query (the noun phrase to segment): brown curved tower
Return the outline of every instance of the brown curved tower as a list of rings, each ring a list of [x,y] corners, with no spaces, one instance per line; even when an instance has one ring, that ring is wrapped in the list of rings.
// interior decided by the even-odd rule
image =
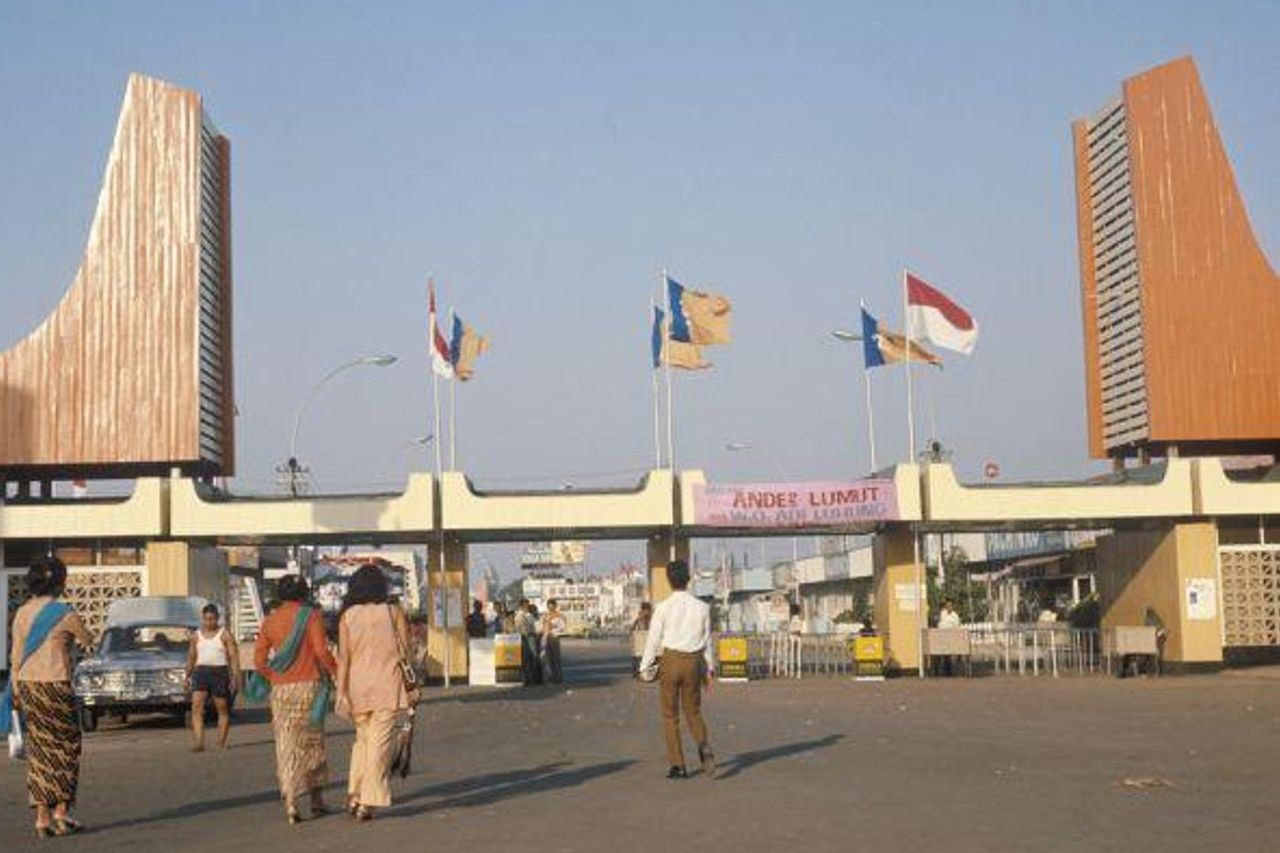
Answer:
[[[1092,117],[1074,122],[1079,239],[1091,456],[1120,458],[1143,455],[1274,453],[1280,449],[1280,281],[1257,243],[1194,63],[1187,56],[1126,80],[1121,94]]]
[[[232,388],[229,145],[205,115],[199,94],[135,74],[129,80],[86,249],[78,274],[59,305],[31,335],[0,355],[0,478],[60,479],[75,476],[131,476],[179,467],[190,473],[230,475],[234,467],[234,426]]]

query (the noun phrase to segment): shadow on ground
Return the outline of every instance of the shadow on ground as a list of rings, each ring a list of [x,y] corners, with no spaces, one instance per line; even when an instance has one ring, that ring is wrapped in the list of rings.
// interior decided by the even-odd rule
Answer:
[[[778,759],[791,757],[831,747],[844,738],[843,734],[831,734],[821,738],[791,743],[737,754],[719,766],[716,778],[721,780],[731,778],[762,764]]]
[[[399,816],[413,816],[444,809],[482,806],[554,790],[575,787],[605,776],[619,772],[636,763],[634,759],[628,759],[577,767],[569,762],[555,762],[518,770],[497,772],[421,788],[399,798],[402,802],[409,803],[428,798],[443,797],[430,802],[406,808],[394,808],[389,814]]]

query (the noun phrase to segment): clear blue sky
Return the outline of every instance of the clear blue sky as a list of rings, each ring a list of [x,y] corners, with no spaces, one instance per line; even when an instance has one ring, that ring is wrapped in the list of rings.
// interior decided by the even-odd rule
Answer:
[[[754,440],[797,477],[851,476],[868,468],[859,359],[828,332],[855,323],[859,299],[897,326],[899,271],[907,264],[969,306],[983,327],[975,356],[952,361],[922,392],[965,477],[993,458],[1010,478],[1075,475],[1097,468],[1086,461],[1070,124],[1115,94],[1122,78],[1187,52],[1196,56],[1256,229],[1271,252],[1280,244],[1280,51],[1280,6],[1272,3],[984,3],[980,4],[730,3],[1,3],[0,15],[0,347],[20,339],[54,306],[78,267],[127,73],[137,70],[200,90],[216,123],[233,141],[237,385],[241,488],[266,490],[286,449],[291,415],[311,380],[354,354],[389,351],[402,358],[396,367],[350,374],[319,401],[304,427],[300,452],[323,487],[396,482],[416,460],[394,448],[429,428],[430,386],[424,341],[424,280],[434,272],[444,301],[493,338],[493,349],[458,398],[461,465],[483,482],[595,482],[589,474],[643,468],[653,460],[646,305],[664,265],[688,284],[721,290],[735,302],[735,344],[712,352],[714,372],[677,378],[678,462],[729,480],[773,476],[766,454],[726,454],[726,440]],[[881,458],[905,454],[901,372],[875,376]]]

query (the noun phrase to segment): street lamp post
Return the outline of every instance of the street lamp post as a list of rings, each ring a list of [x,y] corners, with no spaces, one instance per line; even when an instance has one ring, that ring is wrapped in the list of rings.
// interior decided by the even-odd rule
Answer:
[[[792,598],[798,601],[799,595],[798,566],[798,537],[792,536]],[[778,458],[768,447],[760,448],[769,460],[779,477],[784,481],[790,481],[791,477]],[[753,442],[747,441],[729,441],[724,446],[728,452],[746,452],[757,448]]]
[[[870,380],[870,372],[864,368],[864,382],[866,405],[868,421],[868,434],[871,469],[873,473],[877,470],[876,452]],[[832,332],[834,338],[844,343],[862,343],[864,339],[862,335],[843,330],[836,330]]]
[[[340,365],[327,373],[312,387],[295,413],[289,444],[289,454],[284,466],[277,469],[282,475],[290,497],[298,497],[300,490],[300,485],[308,470],[299,463],[297,456],[297,441],[302,419],[307,409],[324,386],[335,377],[348,370],[359,366],[386,367],[396,362],[396,356],[385,354],[357,358]],[[293,544],[290,548],[290,561],[302,575],[298,546]]]
[[[285,476],[290,495],[296,497],[299,493],[299,485],[306,470],[299,463],[297,457],[297,440],[304,414],[324,386],[333,379],[347,370],[362,366],[385,367],[395,363],[398,359],[393,355],[385,354],[357,358],[338,366],[327,373],[313,386],[295,412],[289,445],[289,454],[282,472]]]

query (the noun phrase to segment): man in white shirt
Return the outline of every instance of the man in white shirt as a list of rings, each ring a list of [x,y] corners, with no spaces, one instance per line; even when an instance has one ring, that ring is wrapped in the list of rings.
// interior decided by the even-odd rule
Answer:
[[[562,682],[563,676],[561,657],[561,636],[567,631],[567,621],[564,616],[558,609],[557,599],[549,599],[547,603],[548,611],[543,618],[541,629],[543,652],[546,663],[545,677],[549,683],[558,684]]]
[[[945,601],[939,614],[937,623],[937,627],[941,629],[952,629],[961,627],[961,619],[958,613],[954,609],[951,601]]]
[[[668,779],[687,778],[679,724],[680,713],[682,708],[686,723],[697,746],[704,775],[714,779],[715,762],[701,708],[702,688],[714,675],[709,606],[687,592],[691,574],[685,560],[673,560],[666,570],[672,594],[657,606],[650,621],[648,637],[640,667],[641,673],[647,670],[661,657],[659,684],[667,754],[669,762]]]

